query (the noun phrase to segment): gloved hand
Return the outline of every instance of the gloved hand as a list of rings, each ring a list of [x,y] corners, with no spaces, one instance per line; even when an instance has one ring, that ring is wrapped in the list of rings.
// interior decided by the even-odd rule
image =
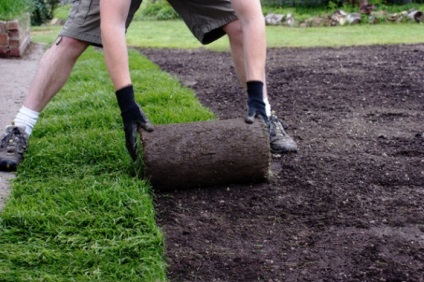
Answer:
[[[117,91],[116,94],[118,101],[119,106],[121,110],[121,115],[123,120],[126,143],[126,147],[129,153],[133,160],[137,160],[137,136],[138,128],[140,127],[149,132],[153,132],[154,127],[140,107],[134,100],[134,95],[132,86],[131,85]]]
[[[126,142],[126,147],[129,153],[133,160],[137,160],[137,143],[136,141],[138,129],[140,127],[149,132],[153,132],[154,128],[151,122],[150,122],[145,114],[136,102],[134,106],[121,113],[124,125],[124,129]]]
[[[255,117],[262,117],[265,122],[268,123],[268,117],[266,113],[265,104],[263,101],[263,83],[258,81],[247,82],[248,102],[247,100],[248,108],[248,112],[245,118],[245,122],[250,124],[254,122]]]
[[[245,119],[245,122],[250,124],[254,122],[255,117],[260,116],[262,117],[265,122],[267,122],[268,118],[266,114],[265,105],[265,103],[260,99],[248,97],[248,111],[247,115]]]

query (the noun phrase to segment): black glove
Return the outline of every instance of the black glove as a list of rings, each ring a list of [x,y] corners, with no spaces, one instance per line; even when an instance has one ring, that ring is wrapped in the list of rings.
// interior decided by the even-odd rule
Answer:
[[[261,116],[266,123],[268,122],[268,117],[266,113],[265,104],[263,101],[263,83],[259,81],[247,81],[248,102],[247,100],[248,108],[248,112],[246,117],[245,122],[250,124],[254,122],[255,117]]]
[[[154,128],[152,124],[144,113],[139,105],[135,102],[134,98],[134,94],[132,85],[131,85],[116,91],[116,94],[119,106],[121,110],[121,115],[123,120],[126,143],[126,146],[129,153],[133,160],[137,160],[137,143],[136,141],[138,129],[140,127],[149,132],[153,132]]]

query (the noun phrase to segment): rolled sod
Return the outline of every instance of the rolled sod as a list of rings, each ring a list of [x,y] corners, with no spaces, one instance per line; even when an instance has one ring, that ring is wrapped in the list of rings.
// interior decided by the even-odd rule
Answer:
[[[168,190],[213,186],[239,183],[260,182],[266,180],[269,174],[271,156],[269,146],[269,134],[264,124],[259,119],[252,124],[246,124],[243,119],[232,119],[228,120],[199,122],[155,126],[154,132],[141,132],[141,136],[145,169],[145,175],[152,185],[153,189]]]

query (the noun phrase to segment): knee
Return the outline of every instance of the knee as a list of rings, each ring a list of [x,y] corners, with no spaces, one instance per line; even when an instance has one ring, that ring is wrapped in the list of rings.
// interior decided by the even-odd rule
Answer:
[[[68,37],[58,37],[58,38],[54,44],[53,47],[59,49],[66,50],[66,51],[69,55],[79,57],[85,50],[88,47],[88,43],[80,40]]]
[[[239,42],[241,45],[243,36],[243,30],[241,25],[240,20],[236,20],[229,23],[225,26],[224,25],[224,30],[227,34],[229,38],[232,42]]]

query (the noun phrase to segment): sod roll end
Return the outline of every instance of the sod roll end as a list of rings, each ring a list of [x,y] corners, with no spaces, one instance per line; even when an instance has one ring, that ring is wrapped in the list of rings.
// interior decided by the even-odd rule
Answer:
[[[269,174],[271,156],[269,150],[269,136],[264,124],[258,120],[251,124],[247,124],[241,119],[231,119],[229,120],[198,122],[156,126],[154,132],[141,132],[141,136],[145,169],[145,175],[155,189],[162,190],[168,190],[214,186],[230,184],[260,182],[266,180]]]

